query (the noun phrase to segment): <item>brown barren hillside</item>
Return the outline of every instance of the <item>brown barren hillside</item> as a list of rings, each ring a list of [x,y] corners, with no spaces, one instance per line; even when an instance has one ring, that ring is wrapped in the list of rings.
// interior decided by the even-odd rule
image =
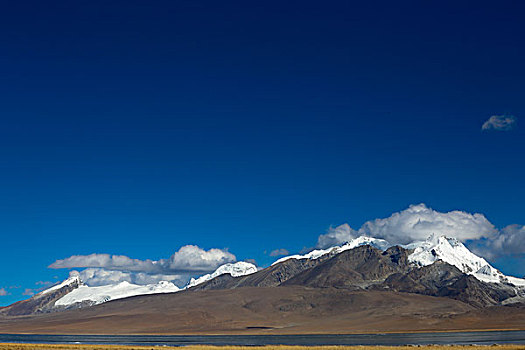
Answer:
[[[375,291],[354,291],[332,288],[311,288],[299,286],[282,287],[250,287],[227,290],[188,291],[179,293],[139,296],[110,302],[91,308],[29,316],[5,317],[0,319],[0,333],[87,334],[290,334],[313,333],[353,333],[464,330],[525,329],[525,306],[497,306],[479,309],[457,300],[407,293]]]

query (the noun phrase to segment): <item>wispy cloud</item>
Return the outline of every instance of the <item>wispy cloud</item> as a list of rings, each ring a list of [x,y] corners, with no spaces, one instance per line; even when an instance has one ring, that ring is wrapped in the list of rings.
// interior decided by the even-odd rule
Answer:
[[[4,296],[8,295],[8,292],[4,289],[6,288],[0,288],[0,296]]]
[[[53,284],[53,282],[49,281],[38,281],[34,284],[37,285],[44,286],[48,286]]]
[[[38,281],[34,283],[36,284],[34,285],[39,286],[41,287],[31,288],[25,288],[23,293],[22,294],[22,295],[27,296],[32,296],[46,289],[51,285],[53,284],[53,282],[45,281]],[[15,288],[20,288],[20,286],[15,286],[17,287],[12,287]]]
[[[32,296],[37,293],[36,292],[34,289],[26,288],[22,294],[22,295],[27,296]]]
[[[273,257],[287,255],[289,254],[289,251],[287,249],[281,248],[280,249],[276,249],[272,251],[271,251],[269,255]]]
[[[513,116],[501,115],[493,115],[488,120],[484,122],[482,126],[482,130],[486,131],[490,130],[503,131],[508,131],[514,128],[518,120]]]

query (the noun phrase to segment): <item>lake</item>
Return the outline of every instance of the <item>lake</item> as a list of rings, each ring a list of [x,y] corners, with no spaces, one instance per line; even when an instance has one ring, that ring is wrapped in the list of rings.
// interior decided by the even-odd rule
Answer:
[[[10,342],[31,343],[62,343],[107,344],[161,346],[179,346],[200,344],[215,345],[273,345],[277,344],[290,345],[401,345],[412,344],[416,345],[433,344],[497,344],[510,343],[525,344],[525,331],[492,331],[488,332],[459,332],[425,333],[369,334],[343,335],[228,335],[206,336],[191,335],[187,336],[155,335],[22,335],[0,334],[0,343]]]

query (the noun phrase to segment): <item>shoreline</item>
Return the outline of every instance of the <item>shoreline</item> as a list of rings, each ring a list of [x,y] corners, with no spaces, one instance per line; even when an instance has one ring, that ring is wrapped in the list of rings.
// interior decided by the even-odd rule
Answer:
[[[492,332],[514,332],[525,331],[525,328],[501,328],[479,329],[455,329],[445,330],[441,329],[435,330],[408,330],[404,331],[394,330],[390,331],[350,332],[346,333],[340,332],[308,332],[286,333],[271,333],[271,331],[280,329],[278,328],[270,328],[266,329],[260,329],[259,332],[244,332],[240,333],[227,331],[217,333],[197,332],[175,333],[72,333],[68,332],[64,333],[44,332],[14,332],[4,333],[0,332],[0,336],[3,335],[54,336],[167,336],[256,336],[345,336],[368,335],[376,335],[387,334],[391,335],[412,334],[455,333],[469,333]]]

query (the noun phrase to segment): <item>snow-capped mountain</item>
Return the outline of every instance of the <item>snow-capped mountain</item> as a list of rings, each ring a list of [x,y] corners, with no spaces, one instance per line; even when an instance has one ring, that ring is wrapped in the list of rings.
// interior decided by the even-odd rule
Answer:
[[[74,272],[72,273],[71,273],[69,278],[60,283],[49,288],[37,294],[36,296],[43,296],[59,290],[67,286],[75,286],[75,288],[81,285],[83,281],[81,281],[78,273]]]
[[[83,284],[78,274],[74,274],[61,283],[41,292],[28,300],[14,304],[1,311],[11,315],[19,315],[55,311],[65,309],[95,305],[109,301],[139,295],[162,293],[172,293],[198,286],[197,289],[216,288],[236,288],[242,286],[277,286],[283,283],[315,286],[323,281],[331,281],[339,285],[352,284],[357,287],[376,283],[388,275],[368,281],[367,272],[359,272],[356,276],[354,268],[360,264],[369,264],[370,269],[385,272],[418,275],[419,271],[430,279],[439,278],[440,275],[433,275],[433,268],[446,270],[454,276],[455,280],[433,282],[446,283],[456,283],[461,274],[473,276],[475,280],[489,284],[484,287],[475,286],[470,288],[484,289],[503,293],[506,299],[515,295],[518,300],[525,298],[525,279],[506,276],[492,266],[484,259],[474,254],[457,239],[432,235],[425,240],[398,247],[382,239],[361,236],[339,246],[315,250],[303,255],[291,255],[279,259],[266,269],[259,271],[255,265],[245,262],[229,263],[221,266],[212,273],[191,279],[187,285],[181,288],[167,281],[146,285],[139,285],[126,282],[101,286],[90,286]],[[353,273],[346,277],[338,272],[331,276],[329,260],[339,259],[344,251],[347,256],[352,256],[351,261],[357,265],[348,267]],[[417,291],[419,287],[412,286],[398,276],[384,281],[384,286],[409,291]],[[368,251],[365,246],[370,246],[378,249],[394,259],[396,263],[390,267],[387,259],[384,267],[378,268],[375,264],[384,257],[375,250],[375,258],[363,254]],[[241,280],[223,279],[218,283],[208,286],[207,282],[226,273]],[[497,303],[504,299],[476,298],[476,303]],[[462,291],[462,287],[458,284],[454,290]],[[456,272],[442,265],[457,268]],[[312,269],[325,263],[324,268]],[[322,278],[317,274],[326,274]],[[473,297],[466,298],[471,302]],[[399,257],[404,257],[398,262]],[[322,257],[329,259],[318,259]]]
[[[392,245],[385,240],[363,236],[360,236],[340,246],[336,246],[325,249],[314,250],[308,253],[301,255],[294,255],[283,257],[274,262],[272,266],[290,259],[317,259],[327,254],[335,255],[347,250],[353,249],[359,246],[365,245],[369,245],[381,250],[385,250]]]
[[[497,283],[509,283],[518,286],[525,286],[525,279],[506,276],[488,263],[485,259],[478,256],[471,252],[465,245],[455,238],[450,238],[443,236],[430,235],[424,242],[417,242],[404,246],[406,249],[413,249],[413,253],[409,255],[409,261],[419,266],[426,266],[430,265],[436,261],[441,260],[456,267],[464,273],[471,275],[484,282]]]
[[[128,282],[121,282],[114,285],[110,285],[91,287],[84,284],[75,289],[55,302],[55,306],[70,306],[78,303],[82,304],[95,305],[109,301],[137,295],[141,295],[161,293],[172,293],[181,290],[171,282],[161,281],[156,284],[140,285],[132,284]]]
[[[246,262],[239,262],[235,263],[231,263],[225,264],[221,266],[216,270],[213,273],[204,275],[196,279],[192,278],[188,284],[185,288],[190,288],[205,282],[223,274],[229,274],[233,277],[238,277],[254,273],[258,271],[257,267],[253,264]]]
[[[471,252],[465,245],[455,238],[448,238],[444,236],[431,235],[424,241],[415,242],[407,245],[401,245],[403,248],[413,250],[409,257],[409,261],[413,264],[418,267],[428,266],[439,260],[443,261],[458,268],[461,272],[472,275],[482,282],[500,283],[509,283],[516,286],[525,287],[525,279],[518,278],[504,275],[500,271],[493,267],[484,259]],[[369,245],[381,250],[385,250],[394,245],[385,240],[365,236],[361,236],[341,245],[319,250],[315,250],[303,255],[292,255],[281,258],[272,264],[273,265],[283,262],[289,259],[317,259],[328,254],[335,255],[347,250],[352,249],[364,245]]]
[[[81,285],[81,281],[77,273],[71,275],[68,279],[37,294],[26,300],[17,302],[0,310],[0,315],[2,314],[12,316],[25,315],[50,312],[56,310],[55,306],[55,302],[59,299],[73,291]]]
[[[433,264],[436,260],[441,260],[454,266],[464,273],[472,275],[481,281],[494,283],[505,282],[509,283],[511,281],[498,270],[493,267],[484,259],[474,254],[459,241],[454,238],[448,238],[444,236],[438,236],[432,235],[422,242],[416,242],[405,246],[405,248],[415,250],[409,257],[409,261],[419,266],[427,266]],[[516,283],[525,285],[525,280],[520,281],[513,281]]]
[[[63,296],[54,303],[56,307],[68,308],[74,306],[88,306],[100,304],[108,301],[140,295],[163,293],[172,293],[189,288],[214,278],[223,274],[228,274],[237,277],[257,272],[257,267],[253,264],[245,262],[223,264],[212,273],[204,275],[196,279],[192,278],[188,284],[181,289],[172,283],[167,281],[161,281],[155,284],[141,285],[134,284],[127,282],[121,282],[117,284],[98,286],[89,286],[82,283],[77,275],[72,276],[60,284],[52,287],[41,293],[48,293],[61,288],[76,281],[79,286],[67,294]]]

